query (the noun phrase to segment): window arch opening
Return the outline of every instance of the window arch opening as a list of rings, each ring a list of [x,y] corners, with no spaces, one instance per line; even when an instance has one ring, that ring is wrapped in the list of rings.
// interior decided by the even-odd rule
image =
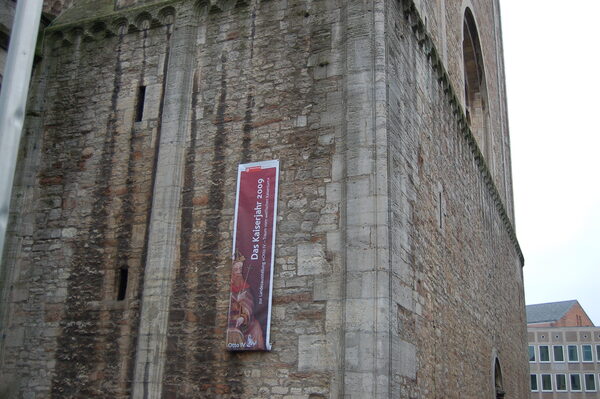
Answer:
[[[471,10],[467,8],[465,12],[463,26],[463,41],[462,45],[463,49],[464,85],[465,107],[465,111],[468,123],[484,156],[489,163],[490,146],[488,134],[488,102],[485,73],[480,42],[474,18]]]
[[[504,399],[505,397],[505,392],[503,386],[502,373],[499,361],[497,357],[495,360],[494,371],[495,394],[495,399]]]

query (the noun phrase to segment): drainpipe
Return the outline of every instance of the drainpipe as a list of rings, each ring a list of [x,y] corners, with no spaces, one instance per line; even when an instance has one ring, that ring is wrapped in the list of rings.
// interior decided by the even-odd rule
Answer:
[[[43,0],[22,0],[17,2],[16,11],[12,28],[9,47],[0,96],[0,264],[2,257],[7,226],[13,181],[16,167],[17,157],[24,121],[25,111],[31,74],[43,4]]]

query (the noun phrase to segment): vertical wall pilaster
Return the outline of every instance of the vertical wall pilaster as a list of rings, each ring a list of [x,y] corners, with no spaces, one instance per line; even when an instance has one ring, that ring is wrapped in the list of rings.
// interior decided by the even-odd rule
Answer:
[[[162,393],[162,383],[166,354],[168,315],[174,275],[178,259],[181,213],[180,201],[184,180],[183,174],[185,146],[189,136],[189,113],[191,108],[193,72],[195,63],[195,42],[197,35],[197,27],[193,25],[193,20],[175,21],[176,26],[172,33],[165,86],[158,155],[150,221],[140,323],[132,389],[132,398],[160,398]]]
[[[388,162],[387,158],[385,56],[385,5],[383,1],[349,1],[346,9],[347,17],[345,118],[346,158],[346,208],[345,212],[346,290],[344,332],[344,393],[346,398],[388,398],[390,393],[390,298],[388,200]]]

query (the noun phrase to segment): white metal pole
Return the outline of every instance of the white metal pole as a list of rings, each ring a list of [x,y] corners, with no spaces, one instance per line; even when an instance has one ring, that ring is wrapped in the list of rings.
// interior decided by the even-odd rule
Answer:
[[[13,23],[0,96],[0,264],[3,252],[7,226],[13,181],[16,167],[17,157],[24,119],[29,86],[43,4],[43,0],[21,0],[17,2],[16,11]]]

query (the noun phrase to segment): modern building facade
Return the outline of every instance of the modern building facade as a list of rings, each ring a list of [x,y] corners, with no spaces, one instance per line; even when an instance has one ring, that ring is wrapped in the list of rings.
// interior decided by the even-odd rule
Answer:
[[[527,306],[531,398],[600,398],[600,328],[594,326],[577,301],[560,302]]]
[[[499,2],[495,0],[433,1],[401,0],[78,0],[45,29],[42,58],[36,67],[14,196],[12,219],[2,267],[2,342],[0,358],[0,389],[17,398],[348,398],[525,398],[529,393],[522,269],[524,261],[515,234]],[[232,262],[237,165],[273,159],[280,160],[279,190],[269,351],[230,353],[225,345],[233,266],[239,271],[241,257]]]

